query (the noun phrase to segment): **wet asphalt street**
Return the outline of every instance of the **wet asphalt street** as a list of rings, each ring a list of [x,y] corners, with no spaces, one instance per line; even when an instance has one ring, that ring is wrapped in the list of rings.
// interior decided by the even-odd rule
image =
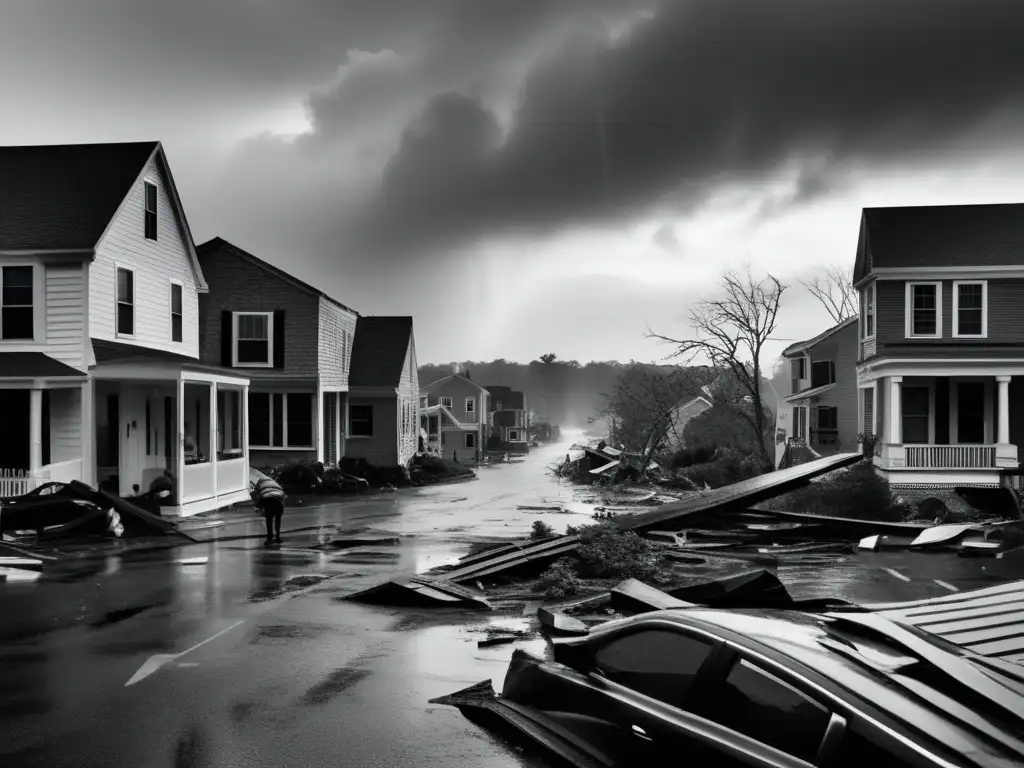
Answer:
[[[514,647],[542,652],[542,640],[478,649],[476,643],[489,623],[524,628],[526,619],[473,613],[364,606],[342,598],[384,580],[454,561],[474,540],[524,535],[540,518],[557,528],[588,521],[593,508],[545,471],[566,450],[568,444],[537,449],[525,461],[481,469],[478,480],[287,512],[282,550],[264,550],[258,537],[263,527],[255,521],[195,530],[210,541],[174,549],[71,562],[49,569],[38,582],[0,584],[0,764],[15,766],[166,766],[204,768],[239,766],[530,766],[539,764],[467,721],[454,709],[429,705],[427,700],[491,677],[499,685]],[[856,601],[906,600],[940,595],[1021,577],[1013,560],[963,560],[949,554],[859,554],[779,568],[779,575],[797,598],[829,595]],[[366,530],[399,537],[399,544],[322,553],[309,548],[322,541]],[[565,504],[579,514],[518,511],[517,505]],[[179,565],[178,558],[208,556],[204,565]]]

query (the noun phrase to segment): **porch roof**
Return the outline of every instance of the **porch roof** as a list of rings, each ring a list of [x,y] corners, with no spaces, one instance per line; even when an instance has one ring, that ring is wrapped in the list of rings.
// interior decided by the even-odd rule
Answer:
[[[97,364],[89,368],[95,377],[103,378],[105,373],[110,373],[115,379],[118,372],[131,370],[133,374],[151,374],[153,378],[168,379],[188,378],[215,376],[241,385],[248,384],[249,378],[234,369],[202,363],[194,358],[162,350],[143,348],[121,343],[104,341],[93,339],[93,345]],[[132,378],[140,378],[140,375],[133,375]]]
[[[432,416],[438,414],[443,414],[452,425],[456,427],[462,428],[461,424],[446,407],[438,404],[421,410],[421,414],[428,416]]]
[[[804,390],[785,397],[786,402],[792,403],[799,402],[806,400],[829,391],[835,387],[837,383],[833,382],[828,384]]]
[[[36,378],[86,378],[87,374],[55,359],[41,352],[15,352],[0,352],[0,378],[13,378],[17,379]]]

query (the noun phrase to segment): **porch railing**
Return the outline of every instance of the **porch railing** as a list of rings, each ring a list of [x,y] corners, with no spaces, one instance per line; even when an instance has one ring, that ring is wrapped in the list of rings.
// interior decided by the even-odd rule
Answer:
[[[36,486],[28,470],[18,469],[6,469],[0,468],[0,497],[18,496],[27,493]]]
[[[996,448],[992,445],[905,445],[907,468],[971,469],[996,468]]]

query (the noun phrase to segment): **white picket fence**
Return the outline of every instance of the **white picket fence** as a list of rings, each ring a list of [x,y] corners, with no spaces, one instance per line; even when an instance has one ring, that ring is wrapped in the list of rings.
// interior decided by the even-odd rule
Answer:
[[[27,493],[33,486],[30,474],[28,470],[18,469],[6,469],[0,468],[0,497],[18,496]]]

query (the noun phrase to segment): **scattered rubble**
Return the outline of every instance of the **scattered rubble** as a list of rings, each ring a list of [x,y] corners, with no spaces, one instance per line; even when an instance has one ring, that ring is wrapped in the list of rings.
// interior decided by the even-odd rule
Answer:
[[[589,628],[580,620],[562,613],[553,611],[547,608],[542,607],[538,610],[537,615],[542,627],[549,632],[562,635],[585,635],[589,633]]]
[[[390,581],[346,597],[350,600],[365,603],[404,606],[458,606],[490,611],[494,608],[486,598],[468,589],[447,581],[422,577],[414,577],[405,581]]]
[[[683,608],[694,607],[694,604],[684,601],[635,579],[627,579],[616,586],[610,593],[611,603],[616,609],[636,612],[677,608]]]

